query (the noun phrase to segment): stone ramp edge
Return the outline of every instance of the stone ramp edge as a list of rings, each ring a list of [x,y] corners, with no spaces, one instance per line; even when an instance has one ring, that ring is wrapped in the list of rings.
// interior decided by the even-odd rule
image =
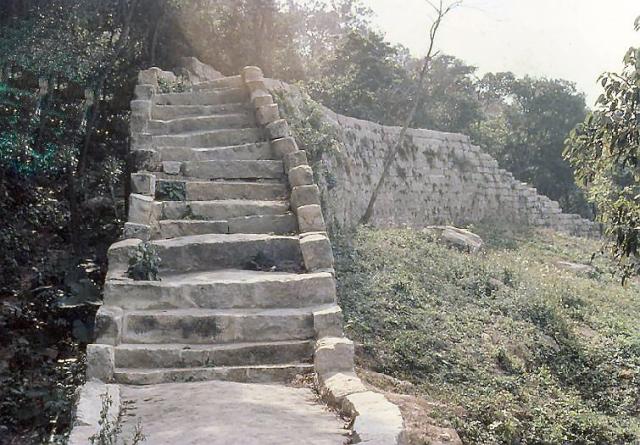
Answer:
[[[324,400],[352,420],[352,443],[367,443],[381,445],[406,445],[403,419],[399,408],[387,400],[384,395],[367,390],[354,372],[354,344],[344,336],[342,329],[343,324],[342,311],[336,304],[313,313],[317,341],[314,357],[314,364],[318,389]],[[252,101],[256,109],[256,119],[264,125],[269,138],[283,156],[291,188],[315,186],[311,169],[303,161],[300,166],[290,159],[296,157],[297,146],[292,137],[286,120],[280,118],[279,110],[267,88],[262,71],[257,67],[246,67],[243,71],[243,77],[251,93]],[[319,234],[326,231],[320,205],[302,205],[293,210],[298,215],[301,235],[301,246],[308,271],[313,268],[333,270],[333,256],[331,244],[327,237]],[[331,376],[345,371],[350,377],[350,384],[345,387],[339,380],[332,380]],[[307,262],[306,251],[308,256],[319,257]]]

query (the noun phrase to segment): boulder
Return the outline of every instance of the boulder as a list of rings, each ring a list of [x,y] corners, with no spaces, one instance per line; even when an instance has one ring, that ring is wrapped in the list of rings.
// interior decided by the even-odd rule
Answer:
[[[183,72],[192,84],[200,83],[218,79],[224,77],[221,73],[210,66],[201,62],[196,57],[183,57],[180,62],[181,67]]]
[[[567,261],[557,261],[556,264],[559,268],[570,271],[576,274],[585,275],[589,275],[595,273],[596,269],[592,266],[584,264],[575,263]]]
[[[437,234],[439,241],[449,246],[457,249],[463,252],[474,254],[480,251],[484,245],[484,243],[481,237],[468,230],[458,228],[451,226],[429,226],[426,230]]]

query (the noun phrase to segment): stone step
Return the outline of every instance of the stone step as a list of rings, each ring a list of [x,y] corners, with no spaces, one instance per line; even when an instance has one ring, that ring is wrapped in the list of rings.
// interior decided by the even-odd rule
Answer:
[[[224,200],[190,201],[166,201],[161,203],[162,208],[161,215],[161,220],[183,220],[181,219],[220,221],[246,216],[265,215],[282,215],[290,212],[290,205],[288,201],[280,200],[255,200],[228,199]]]
[[[331,273],[313,273],[299,274],[229,269],[214,271],[165,276],[161,281],[136,281],[125,278],[106,281],[104,288],[104,305],[115,306],[128,310],[195,308],[216,309],[257,308],[297,308],[315,305],[334,304],[336,297],[335,283]]]
[[[187,201],[200,201],[223,200],[231,199],[236,200],[254,200],[258,201],[263,200],[284,200],[288,198],[289,191],[285,183],[273,182],[220,181],[188,181],[184,182],[178,181],[179,187],[183,184],[185,197]],[[164,189],[165,182],[169,187],[173,184],[177,184],[175,180],[166,180],[160,179],[156,186],[156,199],[162,199],[160,191]]]
[[[167,120],[153,120],[149,121],[148,128],[149,133],[156,135],[162,135],[222,129],[238,129],[255,127],[255,119],[251,117],[248,113],[239,113],[237,114],[221,114],[209,116],[186,117]]]
[[[158,94],[153,96],[154,104],[159,105],[218,105],[222,104],[247,102],[249,98],[249,94],[243,86],[242,88],[227,88],[208,91],[199,91],[180,93],[174,93]]]
[[[244,82],[241,76],[237,75],[238,76],[231,76],[213,80],[195,84],[191,87],[193,91],[200,91],[213,90],[223,88],[239,88],[244,87]]]
[[[125,311],[123,321],[122,343],[149,344],[177,343],[194,344],[216,344],[301,340],[309,340],[314,337],[313,308],[281,309],[235,309],[217,310],[188,308],[184,309],[132,311]]]
[[[270,235],[262,234],[210,234],[206,235],[187,236],[165,240],[157,240],[152,242],[158,249],[158,253],[162,261],[160,268],[161,274],[234,268],[255,270],[257,268],[268,270],[273,269],[285,271],[299,271],[302,267],[302,259],[299,240],[297,236]]]
[[[163,220],[159,222],[159,235],[153,239],[167,239],[185,236],[213,234],[229,234],[229,225],[228,221],[210,221],[188,220]]]
[[[117,383],[133,385],[146,385],[175,382],[191,382],[211,380],[232,381],[246,383],[290,383],[299,375],[309,374],[313,372],[313,364],[288,364],[284,365],[265,365],[238,367],[183,368],[163,369],[115,369],[114,377]]]
[[[264,141],[263,130],[256,128],[249,128],[245,129],[228,129],[167,135],[152,136],[152,140],[154,147],[174,147],[176,146],[198,148],[208,148],[256,143]]]
[[[181,166],[181,173],[185,176],[193,178],[200,178],[212,180],[219,179],[281,179],[284,175],[284,169],[283,162],[279,160],[234,160],[216,161],[191,161],[183,162]]]
[[[238,103],[232,103],[216,105],[153,105],[151,115],[152,119],[161,120],[168,120],[189,117],[206,116],[227,113],[243,113],[252,114],[248,104],[243,101]]]
[[[275,234],[282,235],[296,233],[298,228],[296,216],[291,213],[281,215],[259,215],[234,218],[224,221],[173,220],[163,220],[159,222],[159,239],[166,239],[184,236],[212,234],[231,234],[238,233],[261,234]]]
[[[222,147],[208,148],[176,147],[156,147],[163,161],[202,161],[225,160],[268,160],[276,158],[269,142],[262,142],[260,143],[251,143],[239,145]]]
[[[202,345],[168,344],[153,345],[143,344],[121,344],[115,348],[115,365],[119,368],[183,368],[269,365],[293,363],[309,363],[313,360],[314,342],[305,340],[296,341],[241,343],[222,345]]]

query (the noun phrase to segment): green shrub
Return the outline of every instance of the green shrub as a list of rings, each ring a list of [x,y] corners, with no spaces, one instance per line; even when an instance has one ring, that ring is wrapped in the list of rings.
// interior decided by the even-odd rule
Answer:
[[[174,81],[170,81],[162,78],[158,78],[158,87],[159,93],[165,94],[168,93],[181,93],[185,92],[190,91],[191,88],[188,81],[184,77],[179,77]]]
[[[159,281],[159,267],[161,260],[158,254],[155,246],[147,242],[143,242],[138,245],[133,255],[129,260],[129,266],[127,272],[128,277],[137,281]]]
[[[158,181],[156,191],[156,197],[158,200],[171,201],[186,201],[186,183],[183,181]]]

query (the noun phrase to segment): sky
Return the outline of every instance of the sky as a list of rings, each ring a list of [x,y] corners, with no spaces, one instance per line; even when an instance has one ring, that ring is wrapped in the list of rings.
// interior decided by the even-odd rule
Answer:
[[[470,64],[478,67],[480,73],[488,72],[511,71],[518,75],[566,79],[576,83],[578,90],[587,94],[587,104],[591,107],[601,92],[596,80],[604,71],[620,71],[624,54],[630,46],[640,46],[640,32],[635,32],[633,26],[635,18],[640,15],[640,0],[464,0],[462,5],[447,16],[436,41],[436,48],[442,52],[456,56]],[[375,13],[374,22],[391,43],[402,43],[416,56],[425,55],[427,42],[426,38],[433,12],[425,0],[363,0]]]

